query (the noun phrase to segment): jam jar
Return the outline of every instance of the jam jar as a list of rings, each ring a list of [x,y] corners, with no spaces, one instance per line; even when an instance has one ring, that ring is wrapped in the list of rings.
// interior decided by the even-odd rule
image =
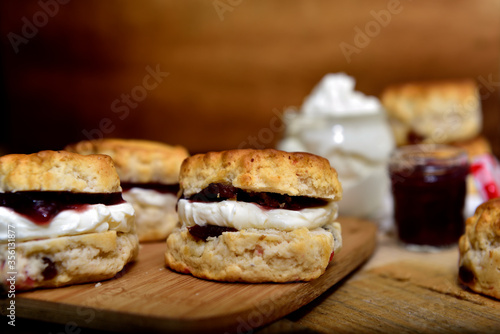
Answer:
[[[429,144],[404,146],[395,150],[391,156],[389,163],[389,172],[394,203],[394,218],[398,236],[400,241],[407,245],[442,247],[450,246],[456,244],[464,231],[464,208],[466,193],[466,180],[469,170],[468,157],[466,152],[453,146]]]

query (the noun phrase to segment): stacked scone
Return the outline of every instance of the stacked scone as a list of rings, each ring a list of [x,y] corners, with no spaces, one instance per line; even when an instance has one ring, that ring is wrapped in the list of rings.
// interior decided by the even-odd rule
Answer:
[[[202,278],[221,281],[256,282],[283,282],[312,280],[322,275],[334,255],[342,246],[340,223],[335,222],[337,215],[337,202],[342,196],[342,190],[336,172],[325,158],[306,153],[290,153],[271,149],[261,150],[244,149],[200,154],[187,158],[181,166],[178,211],[181,227],[167,237],[166,265],[174,270]]]
[[[459,278],[462,283],[474,291],[500,299],[500,198],[496,198],[488,201],[480,205],[476,210],[474,215],[467,219],[465,234],[460,238],[459,243],[460,258],[459,269]]]
[[[110,157],[102,155],[94,155],[84,156],[69,152],[44,151],[34,154],[13,154],[0,157],[0,272],[1,282],[5,284],[12,274],[16,273],[15,284],[18,291],[40,287],[56,287],[70,284],[96,281],[111,278],[121,271],[126,264],[135,259],[138,251],[138,239],[135,230],[133,207],[122,199],[120,181]]]
[[[102,139],[98,140],[84,141],[66,147],[66,150],[84,154],[105,154],[110,156],[113,160],[120,178],[123,191],[123,199],[132,204],[135,210],[137,231],[140,241],[151,241],[164,240],[177,224],[178,220],[176,211],[177,193],[179,189],[179,171],[182,161],[189,155],[186,149],[180,146],[171,146],[166,144],[144,140],[118,139]]]

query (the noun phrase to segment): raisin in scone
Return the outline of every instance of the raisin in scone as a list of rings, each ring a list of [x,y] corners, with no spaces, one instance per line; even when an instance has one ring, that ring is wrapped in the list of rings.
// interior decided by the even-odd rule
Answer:
[[[261,150],[245,149],[194,155],[183,162],[180,173],[180,197],[177,205],[181,226],[167,238],[166,265],[175,271],[191,274],[196,277],[220,281],[243,282],[277,282],[310,281],[322,275],[335,253],[339,251],[342,244],[340,223],[335,222],[337,215],[337,202],[342,196],[342,189],[336,172],[325,158],[306,153],[291,153],[270,149]]]
[[[128,263],[136,258],[139,245],[135,227],[133,206],[122,199],[119,177],[109,156],[101,155],[92,155],[86,156],[63,151],[43,151],[33,154],[13,154],[0,157],[0,281],[5,286],[10,286],[14,276],[16,290],[27,290],[40,287],[57,287],[71,284],[97,281],[114,277]]]
[[[459,280],[464,284],[474,291],[500,299],[500,198],[496,198],[488,201],[482,204],[476,209],[475,214],[466,220],[466,229],[464,235],[460,238],[459,243],[460,260],[459,265]]]
[[[102,139],[98,140],[84,141],[68,146],[64,149],[82,154],[105,154],[111,156],[114,162],[121,181],[124,199],[133,205],[136,213],[136,224],[140,242],[164,240],[178,223],[178,219],[175,207],[177,200],[179,169],[183,160],[189,156],[187,150],[181,146],[173,146],[157,142],[145,140],[121,139]]]

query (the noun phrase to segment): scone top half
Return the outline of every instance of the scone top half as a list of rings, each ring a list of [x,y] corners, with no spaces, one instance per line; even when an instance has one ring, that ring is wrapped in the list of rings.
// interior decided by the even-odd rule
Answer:
[[[7,241],[9,227],[16,226],[15,236],[17,241],[37,240],[99,232],[112,231],[129,233],[135,231],[133,207],[123,200],[119,177],[109,156],[101,155],[84,156],[79,154],[63,151],[43,151],[33,154],[13,154],[0,157],[0,243]]]
[[[331,167],[327,159],[308,153],[292,153],[271,149],[261,150],[243,149],[241,150],[233,150],[196,155],[185,160],[181,166],[180,179],[181,196],[187,198],[202,191],[212,184],[218,184],[229,185],[244,190],[254,192],[266,192],[292,196],[302,196],[337,201],[342,198],[342,188],[335,169]]]
[[[42,151],[37,153],[27,155],[23,154],[11,154],[0,157],[0,192],[37,191],[67,191],[75,193],[108,193],[121,192],[120,181],[110,157],[102,155],[81,156],[81,155],[63,151]]]
[[[179,172],[180,166],[183,160],[189,156],[187,150],[181,146],[173,146],[161,143],[146,140],[105,138],[96,140],[82,141],[75,144],[66,146],[66,150],[86,155],[89,154],[104,154],[110,156],[113,160],[120,179],[122,183],[145,184],[149,183],[166,184],[164,185],[178,184]]]

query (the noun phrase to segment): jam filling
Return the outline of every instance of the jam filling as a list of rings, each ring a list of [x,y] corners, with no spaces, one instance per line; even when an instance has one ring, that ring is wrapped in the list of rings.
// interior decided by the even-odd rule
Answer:
[[[171,194],[177,195],[177,192],[178,194],[180,188],[178,183],[176,184],[168,184],[170,185],[159,183],[138,183],[126,182],[122,182],[121,185],[123,191],[127,191],[131,189],[132,188],[140,188],[154,190],[160,193],[166,194],[170,193]]]
[[[227,232],[237,232],[238,230],[234,228],[228,227],[224,227],[213,225],[208,225],[204,226],[194,225],[195,226],[188,227],[188,230],[191,235],[199,239],[206,241],[208,237],[217,237],[221,235],[222,233]]]
[[[37,224],[43,224],[47,223],[60,212],[66,210],[84,210],[87,205],[98,204],[111,205],[124,203],[121,192],[111,193],[74,193],[67,191],[20,191],[18,192],[0,193],[0,206],[8,207],[16,212],[25,216]]]
[[[189,200],[197,202],[218,202],[226,200],[235,200],[243,202],[255,203],[266,209],[276,209],[299,210],[307,208],[325,206],[329,202],[323,199],[307,197],[308,196],[293,196],[268,192],[254,192],[248,191],[229,185],[218,183],[213,183],[201,191],[187,198]]]

